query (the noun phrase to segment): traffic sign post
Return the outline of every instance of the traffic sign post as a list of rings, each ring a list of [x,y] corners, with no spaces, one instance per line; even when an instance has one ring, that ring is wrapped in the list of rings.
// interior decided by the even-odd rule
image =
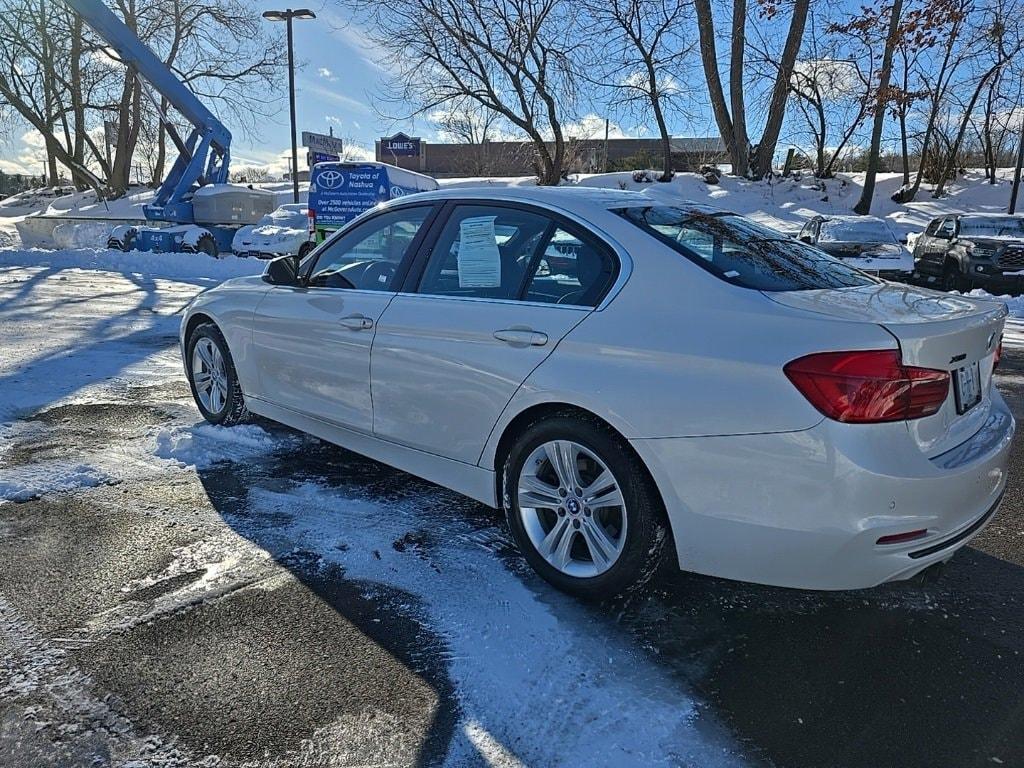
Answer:
[[[342,155],[343,149],[343,139],[334,136],[307,131],[302,131],[302,145],[311,151],[338,156]]]

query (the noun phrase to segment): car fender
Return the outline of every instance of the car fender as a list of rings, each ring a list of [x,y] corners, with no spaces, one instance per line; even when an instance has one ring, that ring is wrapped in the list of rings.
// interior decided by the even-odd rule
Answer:
[[[258,380],[256,366],[252,353],[252,331],[254,314],[261,300],[272,288],[260,275],[236,278],[229,280],[217,287],[199,294],[188,306],[183,314],[179,337],[182,355],[186,365],[186,332],[197,315],[208,317],[217,325],[226,340],[242,390],[247,394],[255,394]]]

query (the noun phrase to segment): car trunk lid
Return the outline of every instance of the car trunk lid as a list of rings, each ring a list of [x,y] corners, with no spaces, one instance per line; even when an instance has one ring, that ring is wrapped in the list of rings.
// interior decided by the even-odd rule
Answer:
[[[785,306],[845,321],[874,323],[883,326],[898,341],[904,365],[942,370],[950,373],[951,383],[948,397],[942,408],[934,415],[907,422],[908,428],[921,450],[929,456],[934,456],[952,448],[971,437],[986,422],[991,404],[992,366],[1007,312],[1004,303],[936,292],[911,286],[884,283],[840,289],[764,293],[768,298]],[[979,391],[977,401],[972,397],[976,386]]]

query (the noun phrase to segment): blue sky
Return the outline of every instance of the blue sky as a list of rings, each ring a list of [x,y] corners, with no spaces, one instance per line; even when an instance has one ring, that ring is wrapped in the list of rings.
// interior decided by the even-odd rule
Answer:
[[[312,0],[304,5],[258,0],[256,12],[287,7],[310,7],[319,17],[315,20],[294,22],[296,60],[300,67],[296,73],[296,106],[298,131],[307,130],[328,133],[332,127],[335,135],[354,139],[372,152],[374,139],[392,132],[396,127],[375,115],[370,96],[381,91],[387,78],[374,51],[368,47],[357,30],[348,25],[333,3]],[[237,136],[233,146],[234,166],[271,163],[282,169],[286,166],[279,159],[290,147],[286,88],[282,88],[281,99],[282,108],[276,122],[268,122],[257,137]]]

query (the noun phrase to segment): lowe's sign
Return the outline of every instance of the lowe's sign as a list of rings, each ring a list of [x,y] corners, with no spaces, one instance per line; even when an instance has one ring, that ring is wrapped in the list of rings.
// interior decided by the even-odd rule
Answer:
[[[421,152],[421,139],[418,137],[412,137],[400,132],[390,137],[382,137],[380,141],[381,145],[381,157],[384,159],[391,156],[418,157]]]

